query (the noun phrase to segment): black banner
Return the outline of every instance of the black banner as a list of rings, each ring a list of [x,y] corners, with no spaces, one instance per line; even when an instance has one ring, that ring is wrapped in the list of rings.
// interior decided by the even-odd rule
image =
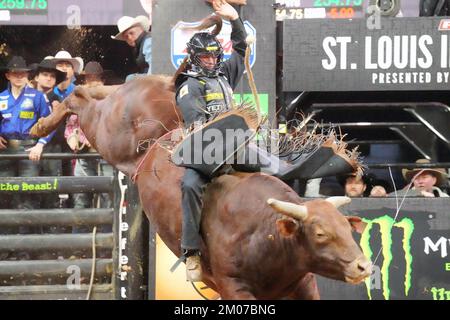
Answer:
[[[283,91],[355,91],[390,90],[448,90],[450,79],[450,20],[443,17],[399,18],[374,18],[373,19],[337,20],[322,19],[290,20],[284,21],[284,59],[283,68],[284,72]]]

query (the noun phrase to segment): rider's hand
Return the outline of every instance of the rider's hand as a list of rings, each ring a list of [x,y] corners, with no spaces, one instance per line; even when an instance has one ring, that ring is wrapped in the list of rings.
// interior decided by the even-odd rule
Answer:
[[[232,21],[238,19],[239,17],[238,12],[229,4],[224,0],[213,0],[212,4],[216,14],[220,16],[225,19]]]

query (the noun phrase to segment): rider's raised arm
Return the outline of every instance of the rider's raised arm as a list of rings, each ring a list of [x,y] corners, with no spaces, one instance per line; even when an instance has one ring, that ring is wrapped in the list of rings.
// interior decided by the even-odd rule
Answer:
[[[245,69],[244,60],[245,55],[245,51],[247,47],[246,41],[246,32],[242,20],[239,18],[231,22],[232,26],[232,31],[231,38],[233,45],[233,52],[231,56],[227,61],[223,63],[223,71],[229,82],[233,90],[235,89],[241,78],[243,74]]]

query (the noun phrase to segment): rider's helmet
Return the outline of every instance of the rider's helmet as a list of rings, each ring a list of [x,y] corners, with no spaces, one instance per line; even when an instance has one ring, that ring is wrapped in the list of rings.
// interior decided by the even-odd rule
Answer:
[[[193,71],[194,71],[209,77],[217,76],[222,63],[223,57],[223,49],[220,43],[215,36],[207,32],[199,32],[194,35],[187,44],[187,49],[189,60],[191,63]],[[211,69],[204,66],[199,58],[203,55],[211,55],[212,53],[217,59],[216,65]]]

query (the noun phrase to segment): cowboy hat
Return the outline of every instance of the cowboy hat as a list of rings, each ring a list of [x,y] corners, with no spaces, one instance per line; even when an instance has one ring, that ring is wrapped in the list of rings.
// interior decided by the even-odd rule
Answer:
[[[425,171],[423,172],[430,172],[435,176],[437,180],[436,182],[436,186],[443,186],[448,178],[448,176],[444,168],[415,168],[411,170],[409,169],[402,169],[402,174],[405,180],[409,183],[414,176],[419,172],[423,170]],[[419,164],[431,164],[430,160],[426,159],[419,159],[414,163]]]
[[[33,72],[36,77],[39,73],[44,72],[51,72],[55,73],[56,80],[56,84],[54,85],[57,85],[65,80],[66,80],[67,74],[57,69],[56,70],[56,65],[55,61],[47,59],[44,59],[39,63],[33,71]]]
[[[80,73],[83,69],[84,63],[82,58],[80,57],[72,57],[70,53],[66,51],[59,51],[54,57],[50,56],[48,56],[43,60],[50,60],[54,61],[55,65],[59,62],[62,61],[66,61],[71,63],[73,67],[75,73]]]
[[[96,75],[100,77],[104,82],[105,84],[109,84],[111,83],[111,79],[115,76],[113,71],[111,70],[104,70],[100,63],[95,61],[92,61],[87,63],[85,69],[77,76],[77,80],[76,84],[81,84],[84,82],[86,74],[87,75]]]
[[[6,66],[1,68],[1,71],[10,72],[10,71],[25,72],[30,72],[31,68],[28,67],[24,58],[20,56],[13,56]]]
[[[117,23],[118,29],[119,29],[119,33],[114,36],[110,37],[115,40],[125,41],[123,34],[124,32],[132,27],[139,25],[145,30],[143,31],[149,31],[151,23],[148,17],[141,15],[134,18],[129,16],[124,16],[119,19]]]
[[[95,61],[91,61],[87,63],[84,70],[79,74],[81,75],[102,75],[104,72],[104,70],[100,63]]]

